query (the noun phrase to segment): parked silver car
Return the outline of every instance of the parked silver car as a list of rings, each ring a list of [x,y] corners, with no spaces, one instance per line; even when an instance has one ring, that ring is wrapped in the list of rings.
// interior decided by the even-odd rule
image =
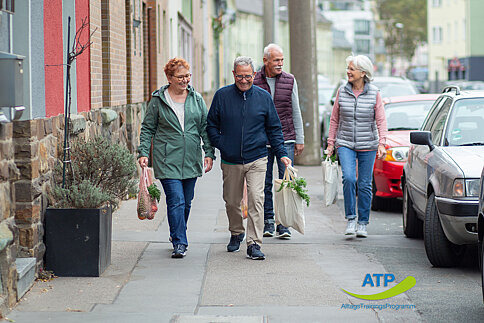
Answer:
[[[434,103],[419,132],[411,132],[410,139],[412,144],[402,177],[403,195],[403,227],[406,237],[417,237],[423,234],[426,253],[428,258],[433,265],[439,267],[449,267],[457,264],[465,250],[465,245],[477,243],[477,215],[480,173],[484,164],[484,91],[461,91],[458,87],[452,86],[444,89],[443,93]]]
[[[479,246],[478,251],[479,261],[479,265],[481,273],[481,284],[483,299],[484,303],[484,167],[481,174],[480,185],[479,203],[478,208],[478,238]]]

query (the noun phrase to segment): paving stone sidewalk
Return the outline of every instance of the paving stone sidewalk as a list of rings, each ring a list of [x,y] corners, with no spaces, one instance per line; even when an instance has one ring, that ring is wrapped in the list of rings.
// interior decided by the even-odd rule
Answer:
[[[370,241],[377,244],[397,244],[401,241],[380,236],[370,237],[366,240],[348,239],[341,234],[346,226],[341,210],[341,201],[327,208],[322,205],[321,167],[298,167],[299,175],[307,178],[311,203],[306,210],[306,235],[294,232],[291,241],[265,237],[262,249],[268,258],[263,262],[246,259],[245,243],[239,253],[227,253],[226,247],[229,237],[222,193],[221,173],[218,159],[212,171],[197,181],[195,197],[189,222],[189,251],[184,259],[170,259],[172,248],[168,240],[168,225],[165,219],[166,207],[162,202],[154,221],[139,221],[136,215],[136,200],[124,201],[113,217],[112,263],[100,278],[57,278],[49,282],[37,282],[7,317],[16,322],[234,322],[340,322],[421,321],[415,310],[395,311],[380,309],[344,309],[345,305],[360,305],[369,303],[351,297],[341,291],[342,288],[366,294],[361,288],[362,278],[368,272],[386,272],[382,265],[370,255],[358,253],[353,246]],[[391,299],[370,304],[409,304],[408,298],[403,294]]]

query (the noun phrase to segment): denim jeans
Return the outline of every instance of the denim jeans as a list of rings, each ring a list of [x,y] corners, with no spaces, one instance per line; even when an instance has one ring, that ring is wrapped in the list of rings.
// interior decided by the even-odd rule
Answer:
[[[273,182],[273,171],[274,159],[277,159],[278,174],[278,178],[282,179],[284,175],[285,170],[285,166],[274,154],[273,150],[270,148],[268,148],[268,159],[266,175],[265,181],[264,196],[264,223],[274,223],[273,192],[272,194]],[[295,143],[285,143],[284,146],[293,165],[294,159]]]
[[[356,219],[356,182],[358,185],[358,224],[369,224],[369,218],[372,195],[372,182],[373,170],[376,154],[376,150],[370,151],[357,151],[344,147],[339,147],[338,152],[339,160],[341,165],[343,178],[343,189],[345,213],[346,220]],[[356,170],[356,162],[358,159],[358,180]]]
[[[188,246],[187,235],[186,236],[187,224],[192,200],[194,196],[194,189],[197,178],[192,178],[183,180],[173,179],[164,179],[160,180],[166,196],[167,211],[167,215],[170,231],[170,238],[171,236],[173,246],[180,244]]]

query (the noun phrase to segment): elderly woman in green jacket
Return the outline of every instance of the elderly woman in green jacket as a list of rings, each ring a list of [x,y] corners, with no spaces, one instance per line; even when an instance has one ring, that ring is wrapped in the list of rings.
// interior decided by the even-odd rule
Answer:
[[[147,167],[151,143],[153,140],[153,165],[155,177],[160,180],[166,196],[167,214],[170,230],[170,236],[174,249],[171,258],[181,258],[185,256],[188,244],[186,230],[197,177],[202,176],[202,148],[205,153],[203,165],[206,173],[213,167],[214,151],[210,143],[206,130],[206,123],[208,110],[202,97],[189,84],[191,75],[189,71],[189,65],[183,58],[172,58],[165,66],[164,70],[169,83],[153,93],[141,129],[138,161],[141,167]],[[201,139],[204,143],[201,148]]]

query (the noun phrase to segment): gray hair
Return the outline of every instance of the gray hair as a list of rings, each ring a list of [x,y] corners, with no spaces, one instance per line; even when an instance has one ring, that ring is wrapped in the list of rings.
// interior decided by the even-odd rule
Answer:
[[[374,69],[373,65],[371,61],[367,56],[363,55],[357,55],[355,56],[348,56],[346,59],[346,64],[347,66],[352,62],[357,69],[365,73],[365,74],[364,78],[366,82],[369,82],[373,80],[373,73]]]
[[[237,66],[241,65],[242,66],[251,66],[253,72],[255,71],[252,58],[245,56],[238,56],[234,61],[234,71],[235,71]]]
[[[270,54],[272,50],[275,50],[283,54],[283,52],[282,48],[278,45],[274,43],[269,43],[264,49],[264,57],[270,58]]]

